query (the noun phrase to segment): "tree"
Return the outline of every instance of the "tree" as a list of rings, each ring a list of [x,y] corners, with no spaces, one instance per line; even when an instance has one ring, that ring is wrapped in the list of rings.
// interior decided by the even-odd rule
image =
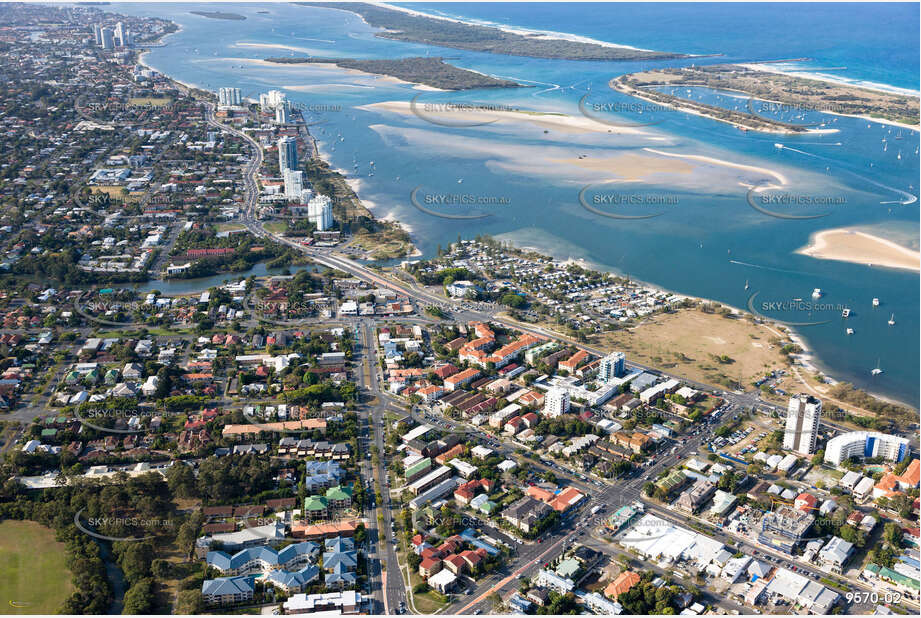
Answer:
[[[179,498],[192,498],[198,495],[194,473],[191,467],[180,462],[176,462],[166,470],[166,475],[167,484],[172,494]]]
[[[151,566],[151,570],[154,576],[160,580],[166,579],[172,574],[172,565],[168,560],[162,559],[155,559]]]
[[[123,614],[137,615],[138,614],[152,614],[155,607],[154,580],[151,578],[144,578],[135,583],[125,594],[124,599]]]
[[[902,532],[898,524],[891,522],[885,524],[883,532],[883,539],[890,545],[897,549],[901,546]]]
[[[644,484],[643,490],[644,494],[648,497],[653,497],[656,491],[656,485],[652,482],[648,482]]]
[[[124,574],[126,580],[133,585],[151,576],[151,564],[155,555],[154,547],[150,541],[134,542],[115,542],[113,549],[118,557],[118,563]]]
[[[177,602],[174,609],[175,613],[183,615],[193,615],[200,614],[203,609],[203,605],[201,595],[199,590],[181,590],[178,594]]]

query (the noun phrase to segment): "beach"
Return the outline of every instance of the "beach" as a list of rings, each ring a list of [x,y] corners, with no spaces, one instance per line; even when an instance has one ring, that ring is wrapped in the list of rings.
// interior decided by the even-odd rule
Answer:
[[[627,45],[611,43],[594,38],[560,32],[514,27],[504,24],[480,20],[453,18],[415,10],[410,8],[383,3],[377,3],[377,6],[424,18],[446,21],[460,24],[493,28],[511,34],[526,36],[536,39],[557,40],[593,44],[606,47],[642,51],[656,51]],[[340,10],[348,11],[347,7]]]
[[[439,110],[427,109],[431,106],[445,106],[451,103],[413,103],[409,101],[386,101],[358,107],[358,109],[396,113],[405,116],[416,115],[447,125],[471,126],[475,124],[498,123],[532,124],[548,130],[552,129],[569,134],[590,133],[603,133],[627,135],[647,135],[651,133],[632,127],[615,127],[583,117],[571,116],[560,113],[551,113],[507,110],[501,109],[475,109]],[[477,105],[465,102],[464,105]]]
[[[550,162],[577,166],[585,169],[615,174],[622,178],[632,181],[645,181],[650,174],[662,173],[676,174],[688,174],[693,172],[696,167],[683,161],[660,157],[654,157],[633,153],[628,153],[609,157],[551,159]]]
[[[918,273],[921,266],[921,253],[913,251],[894,242],[863,232],[846,228],[840,228],[821,231],[812,236],[808,245],[797,250],[797,253],[820,259],[833,260],[914,271]]]
[[[787,178],[778,172],[766,168],[735,163],[701,155],[682,154],[665,152],[650,148],[644,148],[643,150],[665,157],[673,157],[693,160],[720,166],[768,175],[772,177],[778,182],[780,186],[784,186],[788,184]],[[780,187],[774,186],[759,186],[760,190]]]

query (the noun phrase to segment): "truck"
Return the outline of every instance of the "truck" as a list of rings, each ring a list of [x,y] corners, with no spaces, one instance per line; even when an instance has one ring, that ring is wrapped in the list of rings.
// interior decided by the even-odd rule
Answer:
[[[590,514],[593,515],[597,514],[602,508],[602,506],[600,505],[596,505],[590,510]]]

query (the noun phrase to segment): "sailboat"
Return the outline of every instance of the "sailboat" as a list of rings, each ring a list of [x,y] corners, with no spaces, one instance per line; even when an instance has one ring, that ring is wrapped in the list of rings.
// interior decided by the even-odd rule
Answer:
[[[871,371],[871,375],[875,376],[880,374],[884,372],[883,371],[880,367],[879,358],[878,361],[877,366],[873,369]]]
[[[750,285],[748,280],[746,280],[745,284],[744,289],[747,290],[749,289]]]
[[[896,322],[895,323],[894,317],[894,313],[893,313],[888,321],[888,325],[890,326],[894,326]]]

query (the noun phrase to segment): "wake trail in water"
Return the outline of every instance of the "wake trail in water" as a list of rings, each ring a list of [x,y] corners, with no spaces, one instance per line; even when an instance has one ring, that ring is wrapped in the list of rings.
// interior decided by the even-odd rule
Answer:
[[[886,190],[899,194],[903,199],[899,200],[881,201],[880,205],[890,204],[909,205],[918,201],[918,197],[915,195],[897,188],[889,186],[873,180],[844,167],[837,161],[823,156],[810,153],[781,144],[779,144],[779,149],[793,151],[811,157],[835,163],[841,170],[863,181]]]
[[[803,271],[798,271],[754,264],[732,259],[731,258],[730,263],[747,267],[770,271],[797,275],[818,277],[820,275]]]
[[[784,145],[780,145],[779,149],[784,150],[792,151],[797,153],[816,158],[823,158],[817,155],[810,153],[794,148]]]

